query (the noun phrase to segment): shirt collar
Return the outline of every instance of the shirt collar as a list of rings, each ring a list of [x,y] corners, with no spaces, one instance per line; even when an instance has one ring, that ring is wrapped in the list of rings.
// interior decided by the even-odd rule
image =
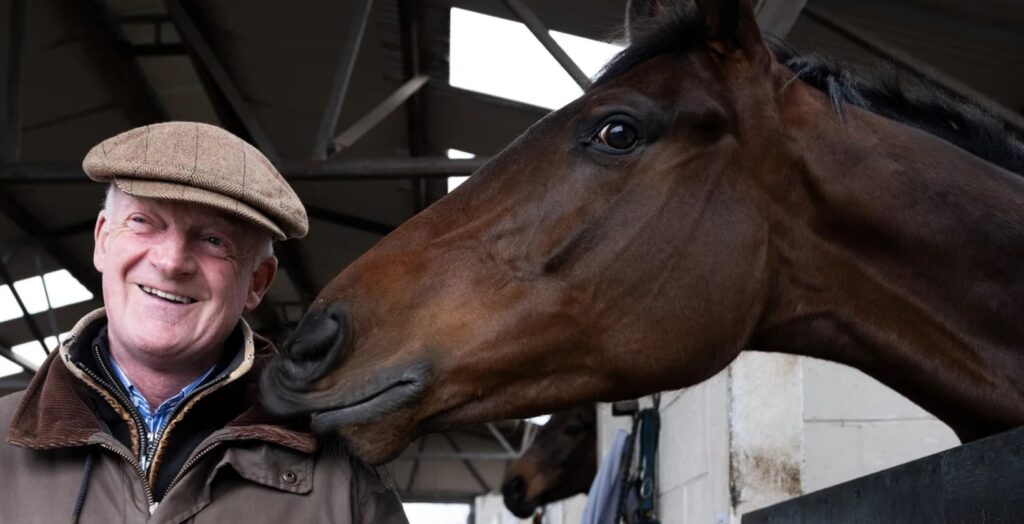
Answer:
[[[207,378],[211,375],[217,366],[216,364],[212,366],[205,372],[186,386],[178,393],[162,402],[155,411],[151,411],[147,400],[123,372],[111,354],[106,351],[105,358],[108,365],[128,393],[133,404],[145,422],[150,433],[157,433],[160,427],[170,413],[178,404],[205,382]]]

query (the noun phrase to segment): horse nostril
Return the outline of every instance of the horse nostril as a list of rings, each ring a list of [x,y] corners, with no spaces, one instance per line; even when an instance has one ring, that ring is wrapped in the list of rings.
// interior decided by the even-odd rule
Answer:
[[[521,475],[516,475],[502,485],[502,492],[505,505],[514,515],[520,518],[526,518],[533,514],[535,507],[534,503],[526,501],[526,483]]]
[[[315,360],[331,347],[338,336],[341,326],[339,320],[330,315],[326,315],[318,312],[308,314],[303,317],[292,336],[285,344],[289,357],[295,360]]]
[[[347,340],[347,316],[342,306],[333,304],[326,308],[308,311],[301,320],[290,338],[284,343],[285,365],[293,374],[308,380],[313,380],[325,374],[342,358]]]
[[[522,477],[517,475],[505,483],[502,487],[502,492],[505,499],[509,501],[517,502],[521,502],[525,495],[525,483]]]

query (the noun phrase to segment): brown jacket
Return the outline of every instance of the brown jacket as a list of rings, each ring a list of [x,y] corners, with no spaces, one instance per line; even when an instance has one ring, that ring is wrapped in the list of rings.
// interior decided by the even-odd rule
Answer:
[[[0,398],[0,429],[6,429],[7,440],[0,444],[0,473],[3,477],[0,493],[0,522],[25,523],[73,522],[76,508],[80,508],[79,522],[92,523],[282,523],[407,523],[397,494],[385,486],[376,473],[340,451],[317,450],[315,440],[298,421],[287,424],[266,415],[255,401],[257,371],[274,350],[268,342],[254,335],[243,321],[240,326],[243,349],[224,371],[219,382],[190,396],[169,423],[160,442],[188,442],[189,430],[209,412],[224,412],[224,404],[238,405],[226,424],[210,431],[179,462],[171,462],[175,468],[162,498],[151,494],[161,457],[174,455],[159,446],[148,480],[137,466],[138,436],[134,430],[123,434],[128,446],[111,431],[110,417],[125,417],[119,427],[134,427],[123,404],[76,360],[76,348],[91,341],[86,334],[105,322],[102,309],[82,319],[58,351],[49,358],[24,392]]]

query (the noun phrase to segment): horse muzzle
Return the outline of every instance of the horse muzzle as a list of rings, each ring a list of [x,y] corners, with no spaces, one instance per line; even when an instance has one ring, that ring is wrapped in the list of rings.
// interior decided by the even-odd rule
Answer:
[[[528,518],[533,514],[537,506],[535,502],[526,500],[526,483],[522,476],[516,475],[504,482],[501,489],[505,506],[518,518]]]
[[[300,399],[321,379],[337,368],[343,359],[349,344],[348,316],[343,305],[332,304],[325,308],[308,311],[301,320],[290,338],[284,343],[281,354],[266,367],[261,378],[261,394],[265,405],[274,412],[282,415],[309,410]]]

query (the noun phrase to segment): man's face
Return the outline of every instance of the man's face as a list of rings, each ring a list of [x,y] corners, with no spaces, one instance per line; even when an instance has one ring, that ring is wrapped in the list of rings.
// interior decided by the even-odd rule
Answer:
[[[213,208],[199,205],[134,197],[113,189],[114,194],[105,211],[100,213],[95,230],[94,266],[102,273],[103,294],[108,318],[108,335],[115,357],[131,358],[154,369],[200,363],[217,357],[224,341],[235,326],[243,312],[251,310],[259,304],[276,271],[276,259],[271,257],[256,264],[259,241],[255,228],[244,224]]]

